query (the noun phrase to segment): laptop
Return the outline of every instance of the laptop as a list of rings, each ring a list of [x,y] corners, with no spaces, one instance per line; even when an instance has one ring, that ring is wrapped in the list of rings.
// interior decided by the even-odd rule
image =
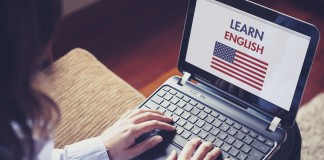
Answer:
[[[225,158],[245,160],[252,160],[270,159],[274,155],[286,138],[287,134],[283,126],[288,127],[294,125],[296,116],[318,44],[319,38],[319,32],[315,26],[249,1],[235,0],[189,0],[186,20],[178,63],[178,69],[184,75],[171,77],[150,96],[139,108],[159,110],[172,117],[177,128],[176,132],[169,132],[156,130],[141,137],[138,141],[159,133],[164,139],[162,143],[139,156],[138,159],[146,160],[157,159],[166,159],[174,149],[180,152],[186,142],[193,138],[198,137],[211,143],[222,150],[221,158]]]

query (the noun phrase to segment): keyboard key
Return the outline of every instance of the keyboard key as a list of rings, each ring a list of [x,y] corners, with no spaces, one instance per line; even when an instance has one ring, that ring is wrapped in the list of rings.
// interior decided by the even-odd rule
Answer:
[[[177,109],[173,112],[179,116],[183,113],[184,113],[183,109],[179,108],[175,108]]]
[[[214,136],[209,134],[205,139],[206,141],[211,142],[211,143],[215,141],[216,139]]]
[[[224,142],[222,140],[218,139],[217,139],[212,143],[217,147],[221,147]]]
[[[197,116],[199,114],[200,110],[198,108],[194,108],[190,111],[193,115]]]
[[[176,122],[181,118],[175,114],[171,114],[173,115],[171,116],[174,122]]]
[[[202,110],[206,107],[200,103],[199,104],[198,103],[196,107],[200,109],[201,110]]]
[[[176,133],[180,135],[184,130],[182,127],[177,127],[176,129]]]
[[[188,102],[192,105],[195,106],[198,104],[197,101],[196,101],[192,99]]]
[[[185,139],[179,135],[175,135],[172,141],[173,141],[173,143],[183,147],[184,145],[185,147],[185,144],[189,141]]]
[[[181,135],[183,138],[188,139],[191,135],[192,134],[188,131],[184,130],[184,131]]]
[[[187,120],[190,116],[191,114],[188,112],[184,111],[182,115],[180,116],[183,118]]]
[[[220,131],[220,132],[217,136],[219,139],[224,140],[225,140],[225,139],[227,136],[228,135],[224,132]]]
[[[200,138],[205,139],[208,135],[208,133],[203,130],[201,130],[201,131],[198,135]]]
[[[241,129],[242,126],[240,124],[236,123],[235,124],[234,122],[233,127],[237,129]]]
[[[265,142],[267,140],[265,138],[259,135],[257,138],[257,140],[259,140],[261,142]]]
[[[205,122],[199,119],[195,124],[197,126],[201,128],[205,123]]]
[[[224,122],[227,118],[224,116],[223,115],[219,115],[218,118],[220,120]]]
[[[177,108],[174,104],[170,104],[167,109],[171,111],[172,112],[174,112]]]
[[[173,95],[174,95],[178,92],[174,89],[172,89],[168,92],[171,93]]]
[[[231,149],[231,145],[230,145],[226,143],[224,143],[221,147],[222,150],[226,152],[227,152]]]
[[[225,132],[230,128],[227,124],[223,123],[219,128]]]
[[[189,102],[190,100],[190,98],[189,97],[184,95],[182,99],[183,100],[186,102]]]
[[[243,142],[248,143],[246,144],[251,144],[253,140],[253,138],[249,136],[245,136],[245,138],[243,138]]]
[[[242,127],[241,130],[243,132],[246,134],[250,133],[249,132],[249,129],[245,128],[247,127]]]
[[[219,116],[219,113],[215,111],[213,111],[212,110],[211,115],[216,118]]]
[[[249,152],[250,157],[249,155],[248,160],[250,159],[257,160],[261,160],[264,156],[264,154],[260,152],[255,149],[252,149],[250,153]]]
[[[168,93],[166,93],[163,97],[165,100],[170,101],[170,100],[172,97],[172,95]]]
[[[182,127],[186,124],[186,120],[185,120],[181,118],[175,123]]]
[[[225,139],[225,143],[226,142],[229,144],[233,144],[235,140],[235,138],[231,136],[229,136]]]
[[[169,86],[165,86],[164,88],[163,86],[163,90],[167,91],[167,92],[171,90],[171,88]]]
[[[173,98],[170,100],[171,103],[176,104],[179,102],[179,98],[175,97],[171,97]]]
[[[212,115],[207,115],[207,118],[206,116],[205,121],[211,124],[214,120],[214,117],[210,116]]]
[[[209,114],[213,111],[209,108],[207,107],[206,107],[202,110],[205,112]]]
[[[213,123],[214,126],[218,128],[219,127],[221,126],[223,122],[219,121],[221,120],[215,119],[215,121]]]
[[[182,93],[178,92],[176,95],[176,97],[181,98],[179,99],[183,98],[184,95]]]
[[[264,143],[270,147],[273,147],[274,145],[274,143],[272,141],[268,140]]]
[[[251,137],[256,138],[258,136],[256,132],[252,131],[250,131],[249,134]]]
[[[145,102],[145,106],[146,106],[151,109],[155,110],[160,106],[154,102],[150,100],[150,102],[149,100],[146,104]]]
[[[189,122],[187,122],[184,126],[185,129],[190,131],[194,126],[194,125]]]
[[[184,106],[184,110],[188,111],[189,112],[195,107],[191,106],[193,105],[187,104]]]
[[[166,111],[164,114],[166,116],[171,117],[172,116],[172,112],[171,112],[167,110]]]
[[[220,129],[218,128],[213,127],[210,132],[212,135],[216,136],[220,131]]]
[[[198,115],[199,118],[204,120],[207,116],[207,113],[203,112],[200,112]]]
[[[189,141],[195,138],[200,138],[196,135],[194,134],[190,134],[192,135],[186,140],[190,140]]]
[[[166,111],[167,110],[162,107],[160,107],[156,110],[163,112],[161,113],[165,113]]]
[[[229,134],[233,136],[238,132],[235,128],[231,127],[227,132]]]
[[[168,101],[163,101],[160,105],[165,108],[167,108],[170,104],[170,102]]]
[[[239,150],[237,150],[237,149],[232,147],[228,153],[233,156],[235,157],[236,156],[239,154]]]
[[[201,129],[195,126],[194,127],[191,131],[193,134],[198,135],[200,133]]]
[[[207,123],[205,123],[205,125],[203,127],[204,130],[208,132],[212,129],[212,125],[211,125]]]
[[[233,146],[237,148],[238,149],[240,149],[243,145],[245,143],[241,142],[243,141],[237,140],[233,143]]]
[[[248,154],[252,148],[249,146],[245,144],[244,144],[242,148],[241,147],[241,151],[242,151]]]
[[[165,90],[162,90],[158,91],[157,95],[161,97],[163,97],[166,93],[166,91]]]
[[[254,141],[251,145],[255,148],[257,149],[265,154],[269,152],[270,148],[264,144],[258,141]]]
[[[228,119],[224,122],[227,123],[229,125],[233,125],[234,123],[232,120]]]
[[[240,131],[239,130],[235,136],[237,139],[242,140],[245,136],[246,135],[242,132]]]
[[[159,104],[161,104],[163,100],[161,97],[155,95],[155,96],[152,97],[151,100],[156,103]]]
[[[182,100],[179,100],[177,104],[176,102],[176,105],[182,108],[186,105],[186,102]],[[174,96],[174,98],[175,98],[175,97]],[[172,101],[172,100],[171,99],[171,101]]]
[[[239,160],[246,160],[247,159],[247,155],[244,153],[242,152],[241,151],[237,157]]]
[[[194,116],[190,116],[188,120],[192,123],[193,123],[197,122],[198,118]]]

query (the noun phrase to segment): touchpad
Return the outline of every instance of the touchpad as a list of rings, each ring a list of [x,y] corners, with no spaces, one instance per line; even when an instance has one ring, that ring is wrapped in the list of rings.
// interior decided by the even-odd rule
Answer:
[[[148,151],[139,156],[138,158],[142,160],[153,160],[151,159],[158,160],[163,160],[167,159],[173,150],[176,150],[179,155],[181,150],[176,146],[172,144],[169,143],[171,142],[167,142],[163,141],[165,142],[161,142],[161,144],[160,144]]]

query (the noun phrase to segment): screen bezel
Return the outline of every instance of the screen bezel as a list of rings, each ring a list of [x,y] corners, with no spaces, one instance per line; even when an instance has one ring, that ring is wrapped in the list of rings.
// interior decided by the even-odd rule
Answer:
[[[259,101],[267,103],[280,110],[279,114],[273,114],[261,109],[259,106],[252,105],[248,106],[263,112],[272,116],[276,116],[281,118],[282,124],[287,126],[291,126],[294,124],[297,113],[302,97],[307,80],[316,51],[319,39],[319,32],[317,28],[313,25],[294,18],[288,16],[273,10],[267,8],[249,1],[235,0],[214,0],[217,1],[258,17],[277,24],[284,27],[295,31],[308,36],[311,37],[310,43],[305,58],[298,81],[289,112],[259,97],[255,96]],[[187,72],[191,73],[192,77],[191,78],[199,82],[202,79],[204,79],[204,83],[210,83],[215,81],[218,77],[211,74],[185,61],[186,57],[192,24],[197,0],[190,0],[189,3],[184,31],[180,50],[180,54],[178,62],[178,68],[180,72]],[[280,24],[275,22],[276,18],[280,18],[286,20]],[[199,75],[199,78],[195,76],[195,75]],[[238,100],[242,102],[242,99]],[[233,98],[234,100],[238,98]]]

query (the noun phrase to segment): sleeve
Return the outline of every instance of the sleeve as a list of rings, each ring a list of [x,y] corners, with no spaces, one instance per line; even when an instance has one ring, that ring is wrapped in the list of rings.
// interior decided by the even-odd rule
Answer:
[[[69,145],[65,146],[64,149],[54,149],[51,154],[51,159],[54,160],[78,160],[82,159],[93,160],[110,160],[107,151],[101,138],[100,137],[97,137],[88,139]]]

